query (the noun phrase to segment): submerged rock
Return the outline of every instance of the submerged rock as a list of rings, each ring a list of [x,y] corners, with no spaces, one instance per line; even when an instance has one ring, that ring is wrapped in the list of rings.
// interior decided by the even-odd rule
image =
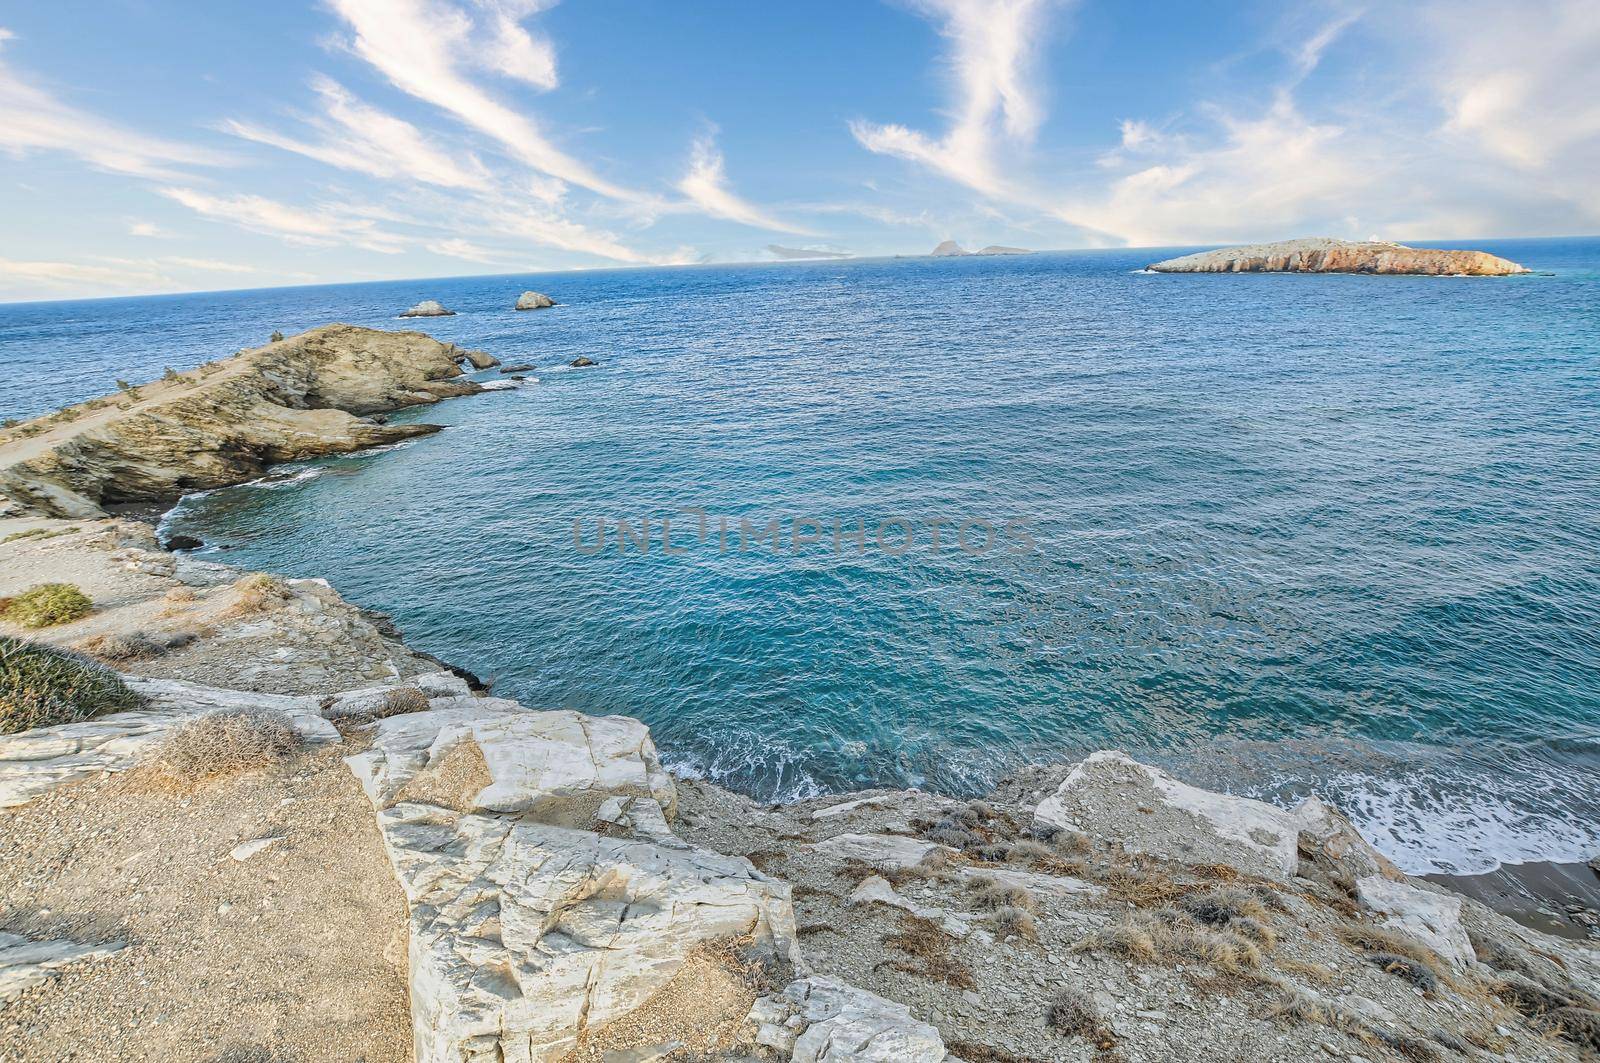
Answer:
[[[1330,238],[1309,238],[1219,249],[1162,261],[1146,267],[1151,271],[1178,273],[1211,272],[1299,272],[1492,276],[1528,273],[1528,268],[1481,251],[1418,249],[1391,242],[1341,240]]]
[[[520,311],[548,308],[556,305],[555,301],[543,293],[529,290],[522,293],[517,300],[514,309]]]
[[[502,375],[506,375],[529,372],[535,370],[536,366],[532,364],[522,363],[520,364],[501,367],[500,372]]]
[[[398,315],[403,318],[454,316],[455,312],[446,308],[436,300],[425,300]]]

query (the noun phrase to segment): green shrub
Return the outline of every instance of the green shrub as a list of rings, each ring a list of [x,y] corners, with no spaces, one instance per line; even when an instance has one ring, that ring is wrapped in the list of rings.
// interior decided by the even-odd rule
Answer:
[[[10,734],[41,727],[90,719],[103,714],[136,708],[140,701],[114,671],[83,656],[42,643],[0,635],[0,734]]]
[[[25,628],[42,628],[70,622],[87,615],[92,609],[92,602],[81,590],[71,584],[59,583],[47,583],[38,585],[9,600],[2,615],[5,620]]]
[[[271,334],[270,341],[274,343],[281,342],[284,338],[284,334],[280,331],[275,331]]]

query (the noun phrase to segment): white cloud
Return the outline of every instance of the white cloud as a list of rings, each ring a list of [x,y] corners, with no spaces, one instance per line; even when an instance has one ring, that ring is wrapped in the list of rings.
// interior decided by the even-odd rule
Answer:
[[[301,140],[238,120],[227,120],[221,128],[237,136],[316,159],[332,166],[385,179],[408,179],[444,187],[486,190],[492,183],[478,159],[466,153],[459,160],[430,142],[415,126],[360,101],[333,80],[318,75],[311,84],[320,99],[323,113],[309,121],[323,135],[315,142]]]
[[[858,120],[851,123],[852,134],[869,151],[902,157],[932,168],[951,179],[988,195],[1003,195],[1009,184],[1001,175],[995,151],[1001,142],[1029,144],[1043,119],[1043,106],[1030,69],[1054,0],[923,0],[915,5],[928,16],[942,20],[940,33],[950,41],[954,104],[949,129],[937,139],[898,124],[880,125]]]
[[[407,243],[406,239],[378,228],[370,219],[320,208],[306,209],[250,194],[216,195],[182,187],[163,187],[161,194],[207,218],[235,225],[251,231],[280,238],[290,243],[308,246],[352,246],[379,253],[392,254],[401,252]]]
[[[807,235],[810,231],[775,217],[736,195],[728,185],[723,157],[709,134],[697,138],[693,146],[690,168],[677,187],[686,197],[709,215],[768,230]]]
[[[542,0],[477,0],[479,6],[485,10],[491,21],[491,34],[480,55],[480,60],[486,68],[545,90],[553,89],[559,84],[554,47],[548,39],[531,33],[521,24],[521,20],[550,6]]]
[[[134,220],[129,223],[128,228],[129,235],[144,238],[164,238],[170,235],[158,225],[152,222],[140,220]]]
[[[161,272],[155,262],[114,265],[100,265],[55,261],[34,261],[0,258],[0,280],[5,283],[4,291],[15,296],[48,290],[88,291],[93,293],[143,291],[173,284],[172,279]]]
[[[57,151],[73,155],[102,170],[148,178],[171,179],[178,174],[176,167],[221,165],[228,160],[217,153],[134,131],[66,103],[29,81],[0,61],[0,147],[21,155],[35,151]],[[15,38],[11,31],[0,31],[0,44]]]
[[[583,163],[556,147],[530,118],[509,107],[472,81],[461,67],[480,48],[473,21],[462,10],[440,0],[329,0],[330,5],[354,30],[351,51],[383,73],[397,88],[448,112],[498,143],[518,160],[554,178],[611,198],[630,200],[649,199],[602,178]]]
[[[503,264],[511,262],[513,256],[485,248],[460,238],[447,238],[425,244],[427,250],[444,256],[487,264]]]

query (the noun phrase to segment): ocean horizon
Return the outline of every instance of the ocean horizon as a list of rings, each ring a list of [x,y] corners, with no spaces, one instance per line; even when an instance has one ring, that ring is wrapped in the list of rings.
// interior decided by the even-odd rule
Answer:
[[[198,556],[252,569],[326,578],[356,603],[390,613],[413,644],[470,669],[528,706],[636,716],[649,724],[670,766],[772,802],[885,785],[978,795],[1013,767],[1118,747],[1200,784],[1285,802],[1316,793],[1339,806],[1406,871],[1472,873],[1506,862],[1583,859],[1600,844],[1600,476],[1595,463],[1600,406],[1600,237],[1422,244],[1479,248],[1528,264],[1534,276],[1506,278],[1145,274],[1144,264],[1182,248],[1056,252],[1010,257],[860,259],[502,275],[0,305],[1,417],[27,417],[161,375],[329,322],[418,330],[532,370],[473,374],[499,391],[390,415],[448,430],[379,451],[279,467],[258,483],[188,496],[162,518],[161,530],[204,540]],[[427,297],[458,311],[454,317],[399,321],[398,312]],[[558,307],[519,314],[510,305],[524,287],[548,292]]]

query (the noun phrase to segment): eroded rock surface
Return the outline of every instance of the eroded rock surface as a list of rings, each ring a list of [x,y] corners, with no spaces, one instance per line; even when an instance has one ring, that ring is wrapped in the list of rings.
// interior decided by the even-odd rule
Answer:
[[[1531,272],[1517,263],[1481,251],[1420,249],[1382,241],[1348,241],[1329,238],[1310,238],[1234,247],[1198,253],[1152,264],[1147,268],[1156,272],[1188,273],[1207,272],[1310,272],[1493,276]]]

